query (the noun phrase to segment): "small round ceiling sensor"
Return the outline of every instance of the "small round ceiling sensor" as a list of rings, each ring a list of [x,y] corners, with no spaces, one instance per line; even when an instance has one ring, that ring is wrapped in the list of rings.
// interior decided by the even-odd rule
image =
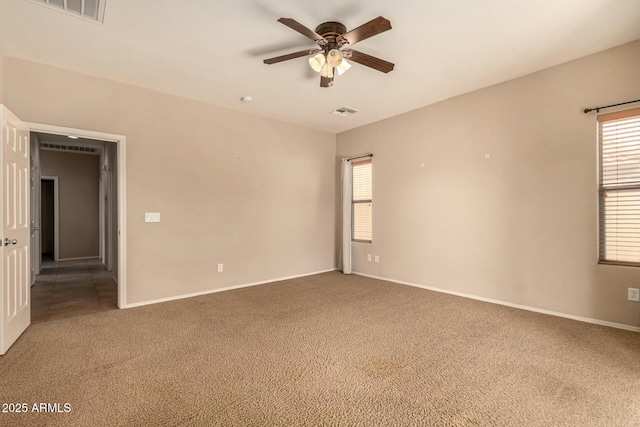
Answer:
[[[251,103],[253,101],[253,97],[251,96],[246,95],[246,96],[241,97],[241,101],[245,103]]]

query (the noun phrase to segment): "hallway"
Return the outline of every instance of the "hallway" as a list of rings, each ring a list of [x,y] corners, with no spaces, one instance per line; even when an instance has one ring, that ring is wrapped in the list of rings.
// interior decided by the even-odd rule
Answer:
[[[60,262],[43,260],[43,267],[40,275],[36,275],[36,283],[31,289],[31,323],[35,323],[78,316],[103,311],[117,309],[117,285],[113,280],[111,274],[97,258],[92,260],[64,261]]]

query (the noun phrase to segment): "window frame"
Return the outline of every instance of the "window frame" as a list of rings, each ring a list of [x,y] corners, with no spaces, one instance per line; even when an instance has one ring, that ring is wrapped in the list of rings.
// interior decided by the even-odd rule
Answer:
[[[373,237],[373,214],[372,216],[373,208],[372,202],[373,196],[373,170],[372,157],[367,158],[369,159],[352,162],[351,167],[352,165],[351,172],[352,184],[351,205],[352,205],[351,212],[351,242],[372,243]],[[365,164],[370,164],[371,166],[370,178],[371,190],[371,199],[365,199],[355,200],[354,197],[355,180],[354,177],[354,167],[358,165],[362,165]],[[364,204],[367,203],[369,204],[371,208],[371,240],[359,239],[355,239],[355,206],[358,204]]]
[[[637,262],[606,258],[606,252],[607,244],[605,238],[606,230],[604,229],[606,222],[604,200],[607,192],[640,191],[640,182],[633,185],[627,185],[623,182],[618,182],[614,184],[604,184],[604,167],[603,163],[604,149],[604,143],[602,135],[602,127],[604,123],[640,117],[640,108],[635,108],[597,116],[597,138],[598,160],[598,181],[597,186],[598,208],[598,245],[597,249],[598,255],[598,264],[634,267],[640,267],[640,260]],[[636,209],[640,215],[640,206]],[[637,146],[640,149],[640,140]]]

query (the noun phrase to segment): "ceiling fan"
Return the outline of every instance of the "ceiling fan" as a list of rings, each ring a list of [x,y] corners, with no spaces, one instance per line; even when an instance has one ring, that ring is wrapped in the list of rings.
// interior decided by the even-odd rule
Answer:
[[[305,50],[263,60],[265,64],[273,64],[305,56],[313,55],[309,60],[310,67],[321,74],[320,87],[329,87],[333,85],[333,81],[336,74],[340,75],[351,67],[347,59],[385,73],[391,72],[394,68],[394,64],[376,57],[349,48],[356,43],[392,29],[390,21],[380,16],[348,32],[343,24],[336,22],[326,22],[321,24],[313,31],[291,18],[280,18],[278,21],[314,41],[318,44],[319,48]]]

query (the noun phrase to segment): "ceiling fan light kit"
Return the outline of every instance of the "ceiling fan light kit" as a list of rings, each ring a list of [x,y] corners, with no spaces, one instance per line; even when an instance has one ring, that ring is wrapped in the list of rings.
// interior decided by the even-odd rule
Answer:
[[[341,64],[343,59],[343,55],[341,51],[337,49],[333,49],[328,52],[327,57],[327,61],[329,65],[333,67],[337,67]]]
[[[326,61],[322,67],[322,68],[320,73],[321,77],[330,78],[328,79],[333,79],[334,75],[333,71],[335,67],[330,66]]]
[[[321,53],[309,58],[309,63],[312,69],[316,72],[320,72],[322,68],[326,61],[325,55]]]
[[[321,24],[313,31],[305,26],[290,18],[280,18],[278,21],[319,44],[319,49],[309,49],[264,60],[264,64],[272,64],[304,56],[313,55],[309,60],[309,64],[314,71],[320,73],[321,78],[320,87],[331,87],[336,74],[341,75],[352,67],[346,59],[350,59],[355,62],[385,73],[393,70],[394,64],[389,62],[352,49],[349,46],[366,39],[391,29],[390,21],[380,16],[348,32],[343,24],[336,22],[326,22]]]
[[[346,61],[346,59],[343,59],[340,64],[336,68],[338,75],[342,75],[345,72],[351,68],[351,64]]]

